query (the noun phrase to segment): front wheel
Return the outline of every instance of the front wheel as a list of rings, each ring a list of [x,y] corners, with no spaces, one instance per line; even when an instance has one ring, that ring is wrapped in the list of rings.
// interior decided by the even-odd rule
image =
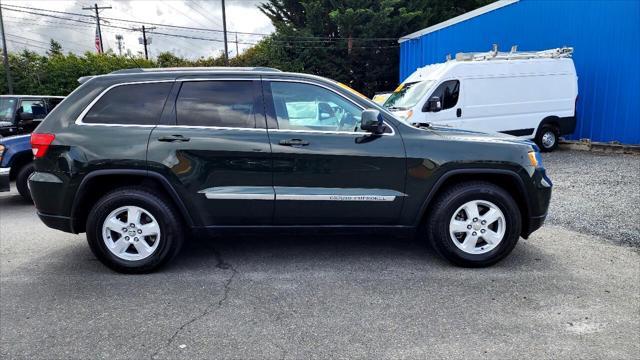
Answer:
[[[118,189],[109,193],[97,201],[90,212],[87,221],[87,240],[92,251],[101,262],[115,271],[126,273],[146,273],[154,270],[171,260],[179,251],[183,242],[183,233],[181,225],[180,216],[170,202],[146,189],[138,187]]]
[[[542,126],[535,140],[542,152],[550,152],[554,150],[558,147],[559,135],[558,129],[554,126],[546,124]]]
[[[426,224],[428,237],[436,252],[454,264],[465,267],[483,267],[492,265],[504,258],[512,251],[518,241],[521,228],[521,217],[519,209],[513,198],[503,189],[491,183],[485,182],[469,182],[456,185],[448,189],[437,198]]]

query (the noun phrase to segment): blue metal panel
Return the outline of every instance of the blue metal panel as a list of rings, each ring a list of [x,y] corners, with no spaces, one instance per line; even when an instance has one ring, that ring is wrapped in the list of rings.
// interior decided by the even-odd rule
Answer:
[[[493,43],[499,44],[501,51],[508,51],[512,45],[518,45],[520,51],[541,50],[565,46],[574,46],[574,59],[579,79],[578,126],[572,139],[589,138],[595,141],[618,141],[628,144],[640,144],[640,1],[634,0],[607,1],[603,0],[582,1],[562,0],[550,1],[523,0],[515,3],[405,42],[401,44],[400,78],[404,79],[419,67],[429,64],[443,62],[447,54],[454,56],[456,52],[489,51]]]

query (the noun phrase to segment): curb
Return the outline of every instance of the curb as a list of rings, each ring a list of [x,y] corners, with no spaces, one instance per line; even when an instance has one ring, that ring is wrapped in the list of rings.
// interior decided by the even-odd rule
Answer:
[[[629,154],[640,155],[640,145],[625,145],[614,142],[608,143],[596,142],[592,142],[588,139],[583,139],[579,140],[560,140],[559,147],[566,149],[584,151],[588,151],[621,154]]]

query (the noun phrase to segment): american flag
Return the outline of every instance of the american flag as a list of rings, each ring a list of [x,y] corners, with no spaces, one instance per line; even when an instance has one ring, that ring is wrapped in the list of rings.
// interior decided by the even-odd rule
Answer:
[[[100,37],[99,31],[97,26],[96,25],[95,40],[95,44],[97,52],[98,53],[102,53],[102,51]]]

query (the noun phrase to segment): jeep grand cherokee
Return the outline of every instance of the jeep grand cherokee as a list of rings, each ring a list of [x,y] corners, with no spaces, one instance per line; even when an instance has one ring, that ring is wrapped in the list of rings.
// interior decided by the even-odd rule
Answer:
[[[72,233],[86,232],[90,249],[104,264],[117,271],[135,273],[152,271],[177,255],[186,235],[201,236],[230,230],[255,231],[335,231],[359,233],[386,231],[415,233],[429,241],[440,255],[460,266],[478,267],[492,265],[510,253],[520,236],[526,238],[544,222],[551,194],[551,182],[546,176],[535,144],[505,135],[501,136],[421,124],[417,126],[407,125],[376,104],[337,82],[311,75],[281,72],[268,68],[125,70],[87,80],[62,102],[31,135],[36,168],[28,183],[41,220],[50,227]]]

